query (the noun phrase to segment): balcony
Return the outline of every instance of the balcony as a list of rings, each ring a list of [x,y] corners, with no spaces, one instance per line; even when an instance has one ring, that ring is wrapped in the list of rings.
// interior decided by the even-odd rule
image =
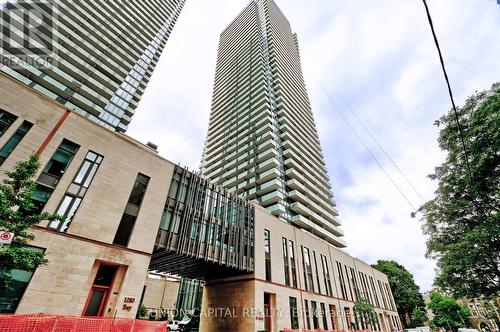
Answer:
[[[291,218],[291,222],[297,226],[304,229],[309,231],[319,237],[323,239],[333,245],[340,248],[346,247],[346,241],[336,236],[324,229],[323,229],[309,220],[304,217],[305,216],[297,215]]]
[[[325,229],[337,236],[342,236],[344,235],[343,231],[339,228],[335,226],[330,222],[323,216],[319,215],[306,206],[299,202],[295,202],[290,205],[290,208],[295,212],[305,217],[309,217],[317,226]]]

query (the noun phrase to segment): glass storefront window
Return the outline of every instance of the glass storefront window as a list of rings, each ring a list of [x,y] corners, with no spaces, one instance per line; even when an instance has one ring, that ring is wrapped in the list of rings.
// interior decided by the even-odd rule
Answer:
[[[34,272],[35,271],[28,271],[15,269],[8,271],[4,269],[0,268],[0,275],[10,277],[9,288],[7,289],[0,289],[0,313],[15,313],[16,310],[29,283]],[[29,248],[35,251],[44,252],[44,249],[30,246]]]

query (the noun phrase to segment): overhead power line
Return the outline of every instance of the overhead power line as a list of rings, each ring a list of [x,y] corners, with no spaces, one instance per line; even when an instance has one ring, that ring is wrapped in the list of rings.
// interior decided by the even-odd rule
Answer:
[[[352,113],[355,118],[382,152],[386,156],[412,189],[419,197],[421,199],[423,199],[422,195],[419,192],[414,185],[404,173],[401,169],[393,159],[383,147],[364,123],[357,114],[352,108],[346,101],[345,99],[326,76],[324,75],[325,80],[328,82],[331,87],[339,97],[348,110]]]
[[[352,124],[350,122],[338,106],[334,101],[322,83],[320,81],[320,85],[325,94],[330,102],[334,107],[341,117],[351,130],[355,136],[367,151],[385,175],[391,182],[412,209],[412,212],[416,210],[415,206],[412,203],[392,177],[385,169],[382,164],[359,135]]]
[[[469,177],[469,184],[472,185],[472,173],[467,150],[465,142],[463,130],[461,126],[452,91],[447,72],[445,66],[439,42],[436,35],[433,22],[426,0],[422,0],[425,8],[428,20],[438,54],[441,66],[447,86],[449,95],[454,113],[455,120],[457,125],[462,146]]]

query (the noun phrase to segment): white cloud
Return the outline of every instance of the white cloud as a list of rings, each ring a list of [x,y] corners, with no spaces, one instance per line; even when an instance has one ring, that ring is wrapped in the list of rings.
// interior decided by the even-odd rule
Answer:
[[[427,200],[431,197],[436,184],[425,178],[444,157],[436,142],[438,131],[432,122],[449,109],[450,104],[425,14],[421,1],[386,0],[382,1],[302,0],[277,0],[278,4],[288,18],[294,31],[298,33],[304,72],[334,191],[343,223],[349,252],[369,262],[379,259],[395,259],[414,273],[417,283],[425,290],[430,289],[434,273],[434,263],[425,259],[425,239],[421,234],[419,221],[410,218],[411,209],[352,134],[326,99],[319,83],[326,75]],[[248,0],[188,0],[132,122],[129,134],[144,141],[150,140],[160,145],[160,153],[173,161],[196,168],[200,159],[207,128],[219,34],[246,5]],[[477,90],[488,88],[498,77],[500,71],[498,33],[500,29],[500,7],[493,1],[440,0],[429,2],[458,105],[462,104],[466,96]],[[423,203],[364,132],[362,136],[415,205]],[[335,93],[331,92],[332,96],[353,123],[354,119]]]

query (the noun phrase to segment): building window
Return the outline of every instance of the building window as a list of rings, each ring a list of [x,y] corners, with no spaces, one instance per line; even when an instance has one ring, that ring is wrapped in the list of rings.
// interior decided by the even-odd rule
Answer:
[[[318,311],[317,305],[316,301],[311,301],[311,306],[313,322],[313,328],[315,329],[319,329]]]
[[[345,270],[345,274],[347,278],[347,283],[349,287],[349,291],[351,298],[351,300],[355,302],[356,300],[356,299],[353,294],[352,287],[352,279],[349,274],[348,267],[346,266],[344,266]]]
[[[27,121],[23,121],[21,125],[5,144],[0,151],[0,166],[6,160],[11,153],[16,147],[31,128],[33,124]]]
[[[472,316],[478,316],[478,312],[476,310],[475,306],[472,304],[470,304],[468,305],[471,312]]]
[[[138,175],[135,182],[130,196],[128,202],[130,204],[140,207],[146,191],[149,181],[149,177],[146,176],[141,174],[138,174]]]
[[[396,311],[396,307],[392,296],[389,284],[385,283],[384,283],[387,293],[388,301],[389,305],[390,306],[388,307],[394,311]]]
[[[49,161],[37,180],[37,186],[34,192],[33,197],[34,203],[37,211],[41,212],[68,166],[79,148],[80,146],[64,138],[57,150]]]
[[[73,218],[97,171],[103,159],[103,157],[89,150],[79,170],[75,176],[60,204],[56,212],[56,214],[62,218],[52,221],[49,225],[50,228],[56,229],[62,232],[66,232]]]
[[[337,310],[335,305],[330,304],[329,307],[331,322],[333,331],[334,330],[338,330],[338,315]]]
[[[325,305],[324,303],[320,303],[320,312],[322,319],[323,329],[328,330],[328,325],[326,311]]]
[[[374,301],[372,293],[371,293],[368,281],[368,277],[363,273],[361,272],[359,272],[359,276],[362,284],[364,295],[363,293],[365,300],[366,300],[372,305],[376,304],[374,302]]]
[[[318,289],[318,293],[322,293],[320,284],[319,273],[317,262],[315,251],[313,251],[313,256],[315,268],[316,277],[316,281]]]
[[[29,283],[34,272],[34,270],[17,270],[19,269],[6,270],[0,267],[0,275],[4,275],[10,278],[10,288],[0,288],[0,313],[4,314],[11,313],[15,313],[18,305]],[[30,249],[37,252],[43,252],[46,250],[44,249],[31,246],[26,246]]]
[[[379,324],[382,324],[382,329],[378,329],[381,331],[385,331],[384,332],[386,331],[386,323],[384,317],[380,312],[378,315],[378,317],[377,321],[381,323]]]
[[[399,326],[397,320],[395,316],[389,315],[389,316],[391,319],[393,327],[396,327],[397,330],[399,330]]]
[[[380,323],[379,316],[378,317],[375,313],[375,317],[374,315],[373,319],[376,325],[376,329],[379,331],[382,331]]]
[[[302,256],[305,286],[306,290],[314,292],[314,285],[312,271],[311,261],[309,249],[305,247],[301,246],[302,250]]]
[[[285,284],[286,286],[290,286],[290,274],[288,254],[288,246],[287,239],[282,237],[283,262],[284,260],[284,272]]]
[[[287,240],[286,238],[282,238],[282,245],[283,253],[284,267],[285,285],[290,286],[297,288],[297,283],[296,270],[294,250],[293,243],[291,240]],[[291,274],[290,272],[291,269]]]
[[[342,264],[338,262],[336,262],[339,279],[340,286],[342,299],[347,300],[347,289],[345,283],[345,279],[343,273]]]
[[[328,296],[333,296],[333,295],[330,276],[328,266],[327,260],[326,256],[320,254],[321,258],[323,271],[324,277],[325,286],[326,292]]]
[[[74,156],[79,149],[79,145],[76,144],[68,140],[64,139],[56,151],[46,166],[43,171],[44,173],[57,178],[60,179],[66,170]]]
[[[385,293],[383,289],[382,284],[380,280],[377,280],[377,281],[379,288],[380,293],[382,297],[383,304],[385,309],[389,309],[387,305],[387,303]]]
[[[362,272],[358,271],[358,274],[360,282],[361,288],[360,297],[369,303],[371,303],[368,292],[367,291],[364,282],[364,277],[363,279],[364,274]]]
[[[168,197],[177,201],[181,203],[185,203],[188,192],[188,178],[180,172],[176,170],[173,175],[171,185],[170,185]],[[200,192],[198,193],[202,195],[206,195],[206,190]],[[210,199],[203,200],[208,203]]]
[[[265,275],[266,281],[271,281],[271,259],[270,238],[270,234],[269,230],[265,229],[264,232],[264,240],[265,260]]]
[[[297,280],[296,263],[294,251],[294,245],[293,241],[289,240],[288,242],[289,246],[289,252],[288,250],[290,260],[291,272],[291,278],[292,284],[291,282],[292,287],[297,288]]]
[[[308,300],[304,300],[304,304],[305,304],[304,308],[305,312],[305,318],[307,326],[307,329],[311,329],[310,316],[310,314]]]
[[[354,293],[355,297],[354,296],[354,301],[357,301],[358,298],[360,298],[360,294],[358,285],[354,269],[350,267],[349,268],[349,273],[351,281],[352,284],[354,289]]]
[[[140,173],[139,172],[136,179],[131,193],[128,202],[114,238],[113,243],[119,245],[123,246],[127,246],[129,242],[135,223],[137,216],[145,194],[150,178]]]
[[[35,208],[36,211],[41,212],[46,203],[50,197],[53,191],[53,189],[39,184],[37,184],[34,192],[32,197]]]
[[[374,282],[373,277],[370,276],[369,278],[371,290],[373,294],[375,301],[375,305],[378,307],[380,307],[380,304],[378,296],[376,290]]]
[[[352,320],[351,315],[351,311],[349,307],[344,307],[344,314],[346,322],[347,329],[350,330],[355,330],[356,328],[354,323]]]
[[[299,327],[298,311],[297,306],[297,298],[293,297],[289,297],[290,316],[291,320],[291,329],[298,329]]]
[[[0,138],[6,132],[15,121],[18,117],[6,111],[0,109]]]

